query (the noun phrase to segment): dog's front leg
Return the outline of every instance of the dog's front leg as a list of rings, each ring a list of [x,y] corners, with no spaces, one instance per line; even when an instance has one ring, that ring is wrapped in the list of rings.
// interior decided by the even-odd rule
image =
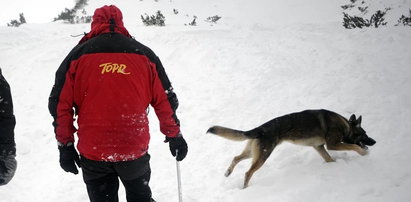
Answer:
[[[363,156],[367,154],[368,152],[368,151],[355,144],[337,143],[335,144],[327,144],[327,149],[330,150],[340,150],[338,151],[345,150],[350,150],[355,151],[359,154]]]
[[[313,147],[321,156],[326,162],[335,162],[335,161],[329,154],[326,150],[325,151],[324,145],[319,145],[321,146],[313,146]]]

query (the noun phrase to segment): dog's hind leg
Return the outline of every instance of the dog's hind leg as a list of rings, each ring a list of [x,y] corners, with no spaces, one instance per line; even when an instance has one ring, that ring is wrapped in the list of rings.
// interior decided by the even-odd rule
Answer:
[[[265,160],[259,158],[254,161],[253,162],[250,168],[245,174],[245,178],[243,187],[244,189],[248,187],[249,182],[253,174],[264,164]]]
[[[276,143],[274,143],[266,145],[262,145],[261,141],[256,141],[252,146],[252,153],[253,159],[252,164],[250,168],[245,174],[245,178],[243,188],[247,188],[250,180],[253,174],[259,169],[260,169],[265,162],[268,158],[276,146]]]
[[[232,172],[236,165],[241,161],[245,159],[247,159],[251,157],[251,146],[254,141],[255,140],[249,140],[246,146],[241,154],[235,157],[234,158],[231,163],[229,167],[225,173],[225,176],[228,177]]]
[[[324,145],[319,145],[321,146],[313,146],[313,147],[321,156],[326,162],[335,162],[335,161],[329,154],[326,150],[325,151]]]

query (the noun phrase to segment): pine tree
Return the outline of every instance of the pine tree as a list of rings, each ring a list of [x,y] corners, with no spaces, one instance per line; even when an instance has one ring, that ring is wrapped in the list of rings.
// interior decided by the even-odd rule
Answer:
[[[23,13],[20,13],[19,16],[20,16],[19,20],[11,20],[10,23],[7,23],[7,26],[12,27],[19,27],[21,25],[26,23],[26,20]]]
[[[144,25],[149,26],[165,26],[165,16],[160,12],[162,11],[158,10],[155,15],[148,16],[146,13],[145,16],[141,15],[141,19]]]
[[[83,9],[87,4],[88,6],[88,0],[77,0],[73,9],[64,8],[66,9],[60,13],[53,21],[62,20],[64,21],[72,24],[77,23],[88,23],[90,18],[90,22],[91,20],[91,16],[81,16],[83,17],[77,16],[77,12],[82,8],[84,13],[86,11]]]
[[[20,15],[20,19],[19,19],[21,24],[25,24],[26,22],[26,20],[23,13],[18,14]]]
[[[397,26],[401,24],[405,26],[411,26],[411,8],[409,11],[409,17],[407,17],[404,15],[403,15],[399,18],[398,23],[394,26]]]

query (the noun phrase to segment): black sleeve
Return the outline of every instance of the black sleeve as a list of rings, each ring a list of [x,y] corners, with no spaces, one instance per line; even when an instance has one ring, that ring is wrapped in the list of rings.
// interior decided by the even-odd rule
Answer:
[[[49,98],[48,106],[50,114],[52,115],[54,119],[56,119],[57,111],[57,107],[59,96],[60,94],[65,81],[66,72],[68,71],[69,67],[69,56],[66,57],[66,58],[61,64],[56,72],[55,77],[55,82],[52,88]]]
[[[144,45],[136,41],[139,45],[141,47],[143,47],[143,51],[144,53],[149,59],[152,62],[156,65],[156,70],[161,81],[163,87],[167,95],[170,104],[174,112],[177,110],[179,103],[177,96],[174,92],[174,90],[170,81],[162,64],[159,58],[151,49]],[[175,116],[175,118],[178,123],[178,120]]]
[[[133,44],[136,46],[132,46],[134,50],[130,52],[136,51],[134,47],[138,47],[136,52],[139,52],[139,54],[143,54],[148,57],[149,60],[156,65],[156,70],[157,72],[163,87],[167,95],[168,99],[169,102],[174,112],[177,110],[179,103],[177,96],[174,92],[174,90],[171,83],[161,62],[158,56],[149,48],[143,44],[139,42],[133,38],[128,38],[128,40],[129,44]]]
[[[11,94],[10,87],[8,83],[1,73],[1,68],[0,71],[0,155],[10,155],[15,156],[16,150],[15,146],[14,133],[15,123],[16,125],[15,117],[13,111],[13,104]]]
[[[160,60],[154,53],[151,60],[156,64],[156,69],[162,84],[164,89],[165,89],[168,99],[174,112],[177,110],[179,103],[177,96],[174,92],[174,90],[168,77],[162,64]]]
[[[70,65],[71,61],[79,57],[79,49],[80,45],[75,46],[72,50],[66,57],[60,65],[55,74],[55,82],[52,88],[49,98],[48,107],[49,111],[53,118],[53,122],[54,130],[56,127],[57,106],[58,104],[60,95],[66,78],[66,74],[70,67]]]
[[[154,52],[147,48],[146,55],[156,66],[156,70],[161,81],[163,87],[167,95],[168,100],[174,113],[173,114],[173,118],[177,124],[178,125],[180,125],[180,122],[176,114],[176,111],[179,105],[179,102],[176,94],[175,93],[171,83],[160,60],[159,57],[154,54]]]

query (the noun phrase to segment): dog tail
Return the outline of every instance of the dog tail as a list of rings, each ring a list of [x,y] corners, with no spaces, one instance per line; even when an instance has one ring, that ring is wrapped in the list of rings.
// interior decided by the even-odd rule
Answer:
[[[233,129],[228,128],[220,126],[214,126],[210,128],[209,128],[207,132],[207,133],[211,133],[227,139],[237,141],[242,141],[250,139],[254,138],[253,137],[247,136],[247,132]]]

